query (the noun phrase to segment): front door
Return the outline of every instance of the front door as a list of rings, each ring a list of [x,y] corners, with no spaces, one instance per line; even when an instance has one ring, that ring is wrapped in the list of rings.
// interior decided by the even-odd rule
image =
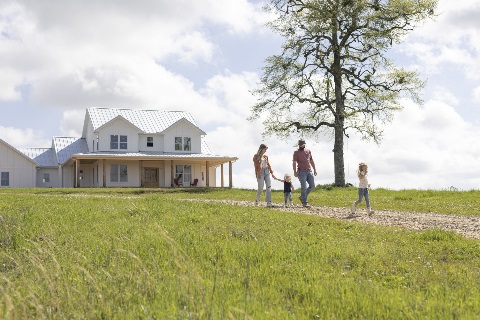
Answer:
[[[143,186],[147,188],[157,188],[159,187],[158,174],[158,168],[144,168],[143,175]]]

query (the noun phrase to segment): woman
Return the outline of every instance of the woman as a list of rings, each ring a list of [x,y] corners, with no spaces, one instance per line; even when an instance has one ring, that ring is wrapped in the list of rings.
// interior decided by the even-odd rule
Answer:
[[[264,182],[266,185],[266,197],[267,207],[271,207],[271,181],[270,174],[274,175],[269,163],[268,158],[265,154],[268,148],[265,144],[261,144],[256,154],[254,154],[253,159],[255,170],[255,174],[257,179],[258,187],[256,195],[255,205],[258,205],[259,200],[264,186]]]

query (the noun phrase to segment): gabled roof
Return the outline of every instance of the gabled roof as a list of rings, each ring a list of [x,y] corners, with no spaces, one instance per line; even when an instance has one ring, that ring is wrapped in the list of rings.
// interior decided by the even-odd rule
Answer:
[[[79,153],[88,153],[88,147],[85,139],[81,138],[69,137],[53,137],[53,145],[54,151],[57,156],[58,163],[62,164],[71,158],[72,155]]]
[[[12,146],[6,142],[4,140],[0,139],[0,143],[2,143],[15,152],[24,157],[36,165],[39,165],[33,159],[29,157],[24,153],[20,150]]]
[[[93,131],[95,131],[106,123],[119,116],[123,117],[125,119],[141,130],[145,133],[160,133],[178,121],[183,118],[190,122],[195,126],[198,127],[194,119],[188,112],[178,111],[145,110],[127,109],[98,108],[87,108],[86,119],[89,117],[93,127]]]
[[[181,122],[185,122],[189,123],[193,126],[194,126],[196,130],[198,130],[201,135],[206,135],[206,133],[197,126],[194,124],[190,123],[187,119],[183,118],[182,118],[178,120],[170,126],[171,128],[172,127],[176,124]],[[167,127],[164,131],[168,130],[169,127]]]
[[[122,115],[118,115],[113,118],[96,129],[97,130],[101,129],[103,127],[108,125],[118,119],[119,119],[127,123],[131,126],[136,127],[134,128],[138,129],[141,133],[143,130],[139,128],[129,121],[130,120],[125,119]]]

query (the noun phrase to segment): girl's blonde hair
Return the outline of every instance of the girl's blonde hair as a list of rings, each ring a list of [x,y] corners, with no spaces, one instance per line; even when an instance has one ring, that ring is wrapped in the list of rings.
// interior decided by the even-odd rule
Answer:
[[[284,176],[284,180],[289,181],[287,180],[291,180],[291,175],[289,174],[285,174]]]
[[[360,176],[360,174],[362,170],[362,166],[363,168],[364,166],[368,168],[368,164],[365,162],[360,162],[358,166],[357,172],[357,176],[361,177]]]

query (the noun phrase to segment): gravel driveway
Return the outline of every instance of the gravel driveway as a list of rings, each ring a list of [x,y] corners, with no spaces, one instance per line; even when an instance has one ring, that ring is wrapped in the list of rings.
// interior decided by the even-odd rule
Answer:
[[[352,215],[349,208],[342,208],[319,206],[310,206],[308,209],[301,206],[296,206],[284,208],[282,204],[275,204],[272,209],[296,213],[314,215],[325,217],[348,220],[357,222],[400,227],[415,230],[440,229],[452,231],[461,235],[467,238],[480,239],[480,217],[441,214],[405,212],[382,210],[375,210],[375,215],[369,216],[365,210],[357,209],[356,214]],[[214,202],[237,206],[241,206],[254,207],[254,202],[245,201],[223,200],[215,200],[185,199],[183,200],[202,202]]]

